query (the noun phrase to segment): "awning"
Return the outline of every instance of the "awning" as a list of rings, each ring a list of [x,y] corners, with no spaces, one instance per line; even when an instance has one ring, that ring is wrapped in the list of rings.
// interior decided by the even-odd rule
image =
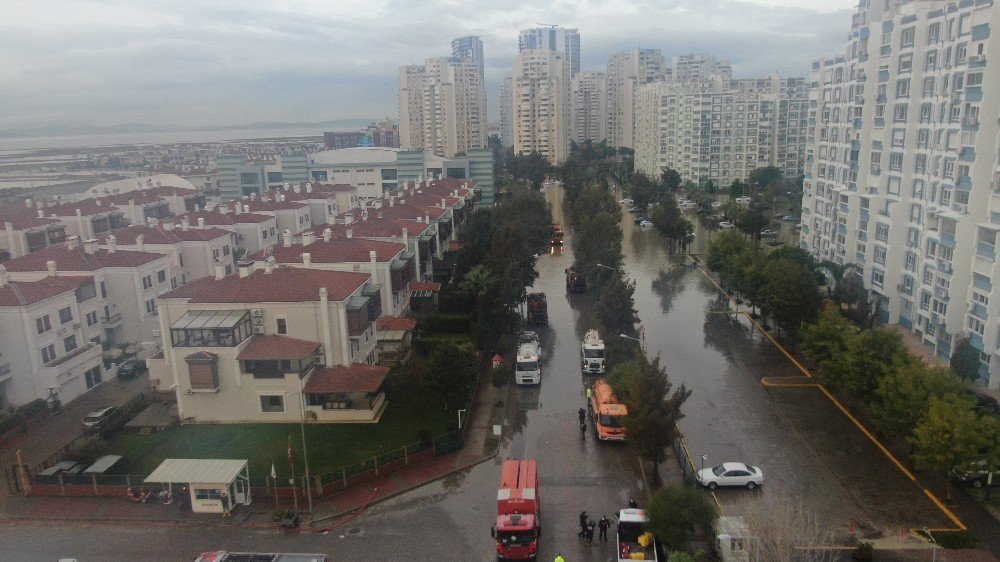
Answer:
[[[284,336],[259,334],[253,336],[237,357],[238,360],[269,360],[292,359],[302,359],[313,355],[319,347],[319,343]]]
[[[101,457],[90,466],[83,471],[84,474],[96,473],[99,474],[105,472],[124,457],[120,455],[106,455]]]
[[[187,312],[179,319],[171,325],[171,329],[196,329],[233,328],[240,324],[243,318],[250,313],[246,310],[213,310],[201,311],[193,310]]]
[[[182,484],[194,483],[215,484],[223,484],[227,485],[234,481],[247,466],[248,460],[224,459],[165,459],[144,481],[144,483]]]
[[[369,393],[377,391],[382,384],[389,371],[387,367],[355,363],[349,366],[343,366],[339,365],[316,370],[310,377],[304,388],[304,392],[316,394],[335,393]]]

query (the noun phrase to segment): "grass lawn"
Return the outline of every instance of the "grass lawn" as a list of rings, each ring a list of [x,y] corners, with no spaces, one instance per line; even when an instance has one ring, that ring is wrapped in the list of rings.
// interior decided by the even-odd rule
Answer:
[[[261,478],[270,473],[272,461],[279,475],[288,471],[287,454],[288,441],[291,437],[297,473],[303,465],[300,424],[289,424],[196,424],[176,426],[168,430],[148,435],[140,435],[130,430],[122,430],[108,440],[108,454],[124,454],[128,473],[140,475],[150,474],[165,458],[248,458],[251,478]],[[306,435],[311,473],[319,475],[419,441],[428,435],[435,436],[454,429],[457,420],[454,410],[444,411],[440,406],[428,409],[427,404],[438,404],[420,393],[412,392],[396,392],[391,398],[379,424],[306,424]]]

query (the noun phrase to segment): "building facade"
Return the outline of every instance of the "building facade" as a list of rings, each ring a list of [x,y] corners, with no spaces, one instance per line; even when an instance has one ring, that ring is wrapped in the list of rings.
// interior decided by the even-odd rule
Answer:
[[[499,89],[499,108],[500,138],[502,145],[506,147],[513,146],[514,142],[514,129],[513,96],[513,74],[507,73],[501,79]]]
[[[607,65],[607,135],[612,146],[633,148],[635,128],[634,118],[635,102],[638,90],[642,85],[664,81],[670,72],[659,49],[633,49],[613,54]]]
[[[518,43],[520,52],[535,50],[547,50],[562,53],[568,67],[568,71],[571,76],[580,71],[580,36],[577,29],[566,29],[555,26],[547,26],[549,27],[520,30]]]
[[[554,165],[560,164],[568,157],[569,149],[571,113],[570,108],[570,79],[569,66],[561,53],[550,50],[527,50],[521,52],[516,59],[513,74],[514,145],[515,154],[527,154],[536,151],[544,156]]]
[[[675,81],[651,84],[641,88],[637,99],[636,122],[636,170],[657,178],[666,167],[677,170],[684,180],[699,182],[710,180],[726,186],[734,180],[744,180],[754,168],[773,165],[781,168],[785,177],[794,178],[802,173],[805,152],[808,115],[807,87],[803,78],[783,78],[773,75],[767,78],[683,83]]]
[[[801,246],[818,258],[858,266],[880,319],[911,330],[942,359],[948,359],[959,341],[965,337],[981,352],[981,379],[992,388],[1000,388],[1000,313],[993,280],[999,277],[995,250],[1000,227],[1000,170],[997,153],[1000,94],[993,85],[1000,83],[995,60],[1000,60],[1000,42],[990,36],[1000,23],[1000,12],[989,2],[879,2],[862,1],[853,17],[849,39],[842,54],[813,63],[808,154],[803,197]]]
[[[479,70],[481,80],[484,80],[484,66],[483,43],[480,37],[471,35],[457,38],[452,41],[452,59],[458,62],[465,62],[475,64]]]
[[[690,54],[673,57],[673,79],[682,82],[697,82],[719,80],[732,80],[732,67],[728,59],[718,59],[712,54]]]
[[[399,130],[399,146],[404,149],[421,148],[423,144],[424,120],[423,115],[423,94],[426,84],[426,70],[424,65],[407,65],[399,67],[398,86]]]
[[[598,72],[579,72],[571,78],[572,138],[575,142],[580,143],[586,140],[598,142],[607,138],[607,82],[605,74]]]

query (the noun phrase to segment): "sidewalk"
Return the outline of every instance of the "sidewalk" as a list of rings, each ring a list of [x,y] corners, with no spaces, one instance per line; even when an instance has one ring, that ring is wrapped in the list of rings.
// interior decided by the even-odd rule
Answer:
[[[316,529],[336,523],[336,519],[365,509],[371,505],[468,468],[493,457],[497,448],[491,438],[495,404],[508,389],[494,389],[487,374],[481,377],[473,414],[466,422],[465,444],[461,449],[435,457],[328,497],[315,500],[312,524]],[[239,506],[228,519],[215,514],[194,514],[187,510],[182,511],[176,502],[170,505],[133,503],[125,498],[16,496],[7,498],[0,497],[0,519],[28,521],[70,521],[88,523],[128,521],[156,525],[238,526],[272,528],[279,524],[272,520],[275,501],[271,498],[258,498],[248,507]],[[299,499],[299,507],[305,511],[304,499]],[[309,528],[309,524],[303,520],[303,528]]]

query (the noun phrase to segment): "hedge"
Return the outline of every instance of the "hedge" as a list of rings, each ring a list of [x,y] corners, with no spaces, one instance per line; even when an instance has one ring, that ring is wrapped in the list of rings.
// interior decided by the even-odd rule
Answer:
[[[438,313],[429,315],[422,320],[422,325],[425,331],[433,333],[471,333],[471,316],[468,314],[444,314]]]
[[[14,412],[0,420],[0,435],[21,425],[22,421],[32,417],[40,411],[45,410],[47,406],[45,399],[38,399],[23,405],[15,410]]]

